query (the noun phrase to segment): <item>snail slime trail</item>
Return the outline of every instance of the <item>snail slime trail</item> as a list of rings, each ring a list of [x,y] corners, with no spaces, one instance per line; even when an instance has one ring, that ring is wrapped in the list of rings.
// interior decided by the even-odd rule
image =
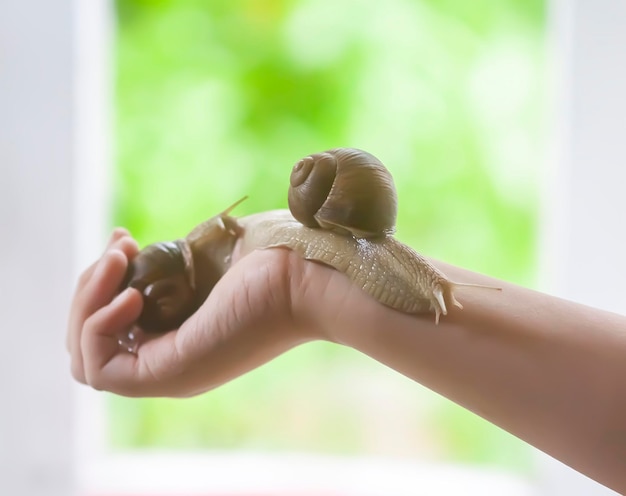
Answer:
[[[287,195],[289,210],[269,211],[238,218],[229,214],[243,199],[196,227],[185,238],[170,242],[156,243],[145,248],[130,262],[124,285],[134,287],[143,292],[144,308],[136,324],[148,333],[165,332],[177,328],[199,308],[217,282],[228,269],[235,244],[238,240],[246,253],[258,249],[284,248],[291,249],[305,259],[322,263],[344,273],[353,283],[383,304],[403,312],[414,314],[432,312],[437,323],[452,305],[463,308],[453,293],[458,286],[498,289],[493,287],[452,282],[417,252],[394,238],[398,202],[394,181],[389,171],[376,157],[364,151],[350,148],[338,148],[307,156],[296,163],[292,168]]]

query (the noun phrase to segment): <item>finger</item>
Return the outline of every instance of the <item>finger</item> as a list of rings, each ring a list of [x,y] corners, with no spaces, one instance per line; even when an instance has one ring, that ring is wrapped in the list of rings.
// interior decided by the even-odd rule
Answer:
[[[70,315],[70,321],[68,331],[68,345],[71,356],[72,375],[80,382],[84,382],[83,360],[80,343],[82,329],[86,319],[97,310],[109,303],[117,292],[126,271],[128,262],[127,253],[132,252],[134,244],[133,240],[127,237],[116,241],[103,256],[96,266],[90,279],[81,291],[75,296]]]
[[[127,230],[121,227],[116,227],[112,232],[108,240],[103,254],[112,247],[120,240],[127,237],[132,240],[132,238]],[[85,269],[79,278],[75,293],[80,292],[85,285],[87,284],[97,265],[98,260],[90,265],[87,269]],[[132,242],[125,242],[122,243],[129,249],[132,247]]]
[[[82,370],[82,358],[79,344],[84,312],[81,311],[81,305],[84,303],[85,289],[91,280],[94,272],[102,260],[102,257],[85,270],[80,277],[75,291],[70,313],[66,338],[66,348],[71,355],[71,368],[72,374],[79,382],[84,382],[84,373]],[[130,259],[134,257],[138,250],[137,244],[135,240],[131,238],[127,230],[123,228],[116,228],[113,231],[107,243],[107,247],[104,254],[106,254],[107,250],[118,249]]]
[[[102,260],[101,258],[84,271],[79,280],[74,296],[72,307],[70,310],[70,319],[68,333],[66,339],[66,346],[68,351],[72,352],[73,348],[72,344],[77,341],[72,339],[73,331],[78,327],[75,325],[77,321],[76,317],[81,315],[79,310],[85,299],[85,288],[91,279],[96,268]],[[111,250],[115,249],[119,250],[125,255],[127,259],[132,259],[138,253],[138,247],[136,241],[126,234],[125,229],[119,228],[114,231],[108,244],[107,250]],[[103,255],[107,253],[106,250]]]
[[[119,344],[119,337],[127,334],[132,327],[141,310],[141,295],[137,290],[129,288],[118,295],[111,304],[102,308],[89,317],[85,324],[81,340],[84,362],[85,383],[98,390],[116,391],[115,384],[120,383],[133,383],[135,378],[137,367],[137,355],[123,351]],[[118,380],[112,380],[110,376],[111,369],[106,367],[113,362],[115,363],[113,371]]]
[[[126,236],[130,237],[130,234],[128,230],[122,227],[115,227],[112,231],[107,244],[107,248],[111,247],[115,241],[116,241],[121,238]]]

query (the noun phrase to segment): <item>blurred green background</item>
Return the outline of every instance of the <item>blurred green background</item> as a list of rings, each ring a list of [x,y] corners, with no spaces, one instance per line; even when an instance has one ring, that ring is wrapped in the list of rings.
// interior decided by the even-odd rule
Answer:
[[[142,245],[185,235],[192,227],[248,194],[250,198],[237,209],[239,215],[285,206],[290,167],[303,155],[339,146],[361,147],[379,157],[395,176],[399,197],[398,238],[427,255],[524,285],[533,286],[538,199],[538,175],[543,154],[545,4],[540,0],[344,0],[117,0],[117,7],[115,224],[127,226]],[[499,465],[526,471],[531,459],[526,445],[448,401],[355,352],[325,343],[313,343],[291,351],[269,364],[209,394],[187,400],[109,398],[111,443],[116,448],[234,449],[382,454]]]

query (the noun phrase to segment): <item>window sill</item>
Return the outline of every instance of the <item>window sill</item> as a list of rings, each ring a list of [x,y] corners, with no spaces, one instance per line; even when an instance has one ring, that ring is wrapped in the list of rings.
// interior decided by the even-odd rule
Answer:
[[[432,496],[453,494],[527,496],[535,494],[529,481],[513,474],[491,470],[458,465],[432,464],[412,460],[365,457],[347,457],[304,454],[268,454],[249,452],[214,452],[205,454],[158,452],[149,451],[110,455],[78,466],[81,496],[268,496],[399,496],[421,494]]]

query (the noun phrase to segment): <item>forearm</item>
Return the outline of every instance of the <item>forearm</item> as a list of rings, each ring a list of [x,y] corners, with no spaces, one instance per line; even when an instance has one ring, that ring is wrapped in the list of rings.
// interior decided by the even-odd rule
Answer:
[[[458,297],[465,307],[462,311],[455,308],[436,327],[433,315],[411,316],[385,308],[357,291],[349,289],[347,300],[338,302],[333,297],[333,284],[343,284],[334,273],[325,292],[330,318],[324,324],[330,339],[356,349],[414,379],[597,480],[620,491],[626,490],[626,327],[626,318],[497,281],[453,267],[441,267],[452,280],[503,286],[503,292],[467,288],[459,290]]]

